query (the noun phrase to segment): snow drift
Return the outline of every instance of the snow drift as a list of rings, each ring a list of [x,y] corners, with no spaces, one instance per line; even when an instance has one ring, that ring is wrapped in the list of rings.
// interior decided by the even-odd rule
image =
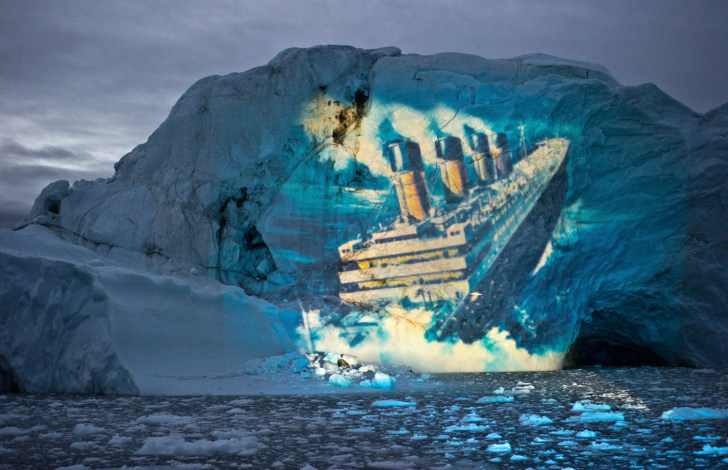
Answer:
[[[728,105],[700,116],[651,85],[624,87],[602,67],[538,54],[494,61],[464,54],[403,55],[395,48],[364,50],[341,46],[284,50],[268,64],[245,72],[202,79],[185,92],[160,128],[116,164],[114,176],[106,180],[53,183],[42,192],[26,220],[14,232],[2,231],[0,289],[3,331],[0,337],[0,367],[26,390],[48,390],[165,393],[144,380],[152,376],[215,373],[231,368],[234,361],[283,351],[295,343],[302,349],[335,349],[372,360],[416,363],[424,370],[505,370],[559,368],[565,356],[574,363],[640,363],[726,367],[728,350],[723,338],[728,332],[726,202],[728,195]],[[564,166],[493,263],[487,285],[477,291],[485,307],[459,319],[441,338],[432,336],[436,315],[425,306],[399,305],[369,310],[340,302],[338,246],[396,218],[399,210],[383,155],[389,142],[402,138],[420,143],[434,207],[444,200],[431,141],[450,135],[465,142],[472,131],[488,136],[514,164],[540,140],[558,138],[570,142]],[[302,310],[316,312],[316,325],[290,323]]]

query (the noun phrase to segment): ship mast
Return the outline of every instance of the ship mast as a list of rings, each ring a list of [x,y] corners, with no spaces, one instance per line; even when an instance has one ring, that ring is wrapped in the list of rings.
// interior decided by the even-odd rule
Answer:
[[[523,159],[525,160],[527,156],[526,144],[525,139],[525,133],[524,131],[525,127],[523,123],[519,126],[520,132],[520,144],[522,148],[523,154]]]

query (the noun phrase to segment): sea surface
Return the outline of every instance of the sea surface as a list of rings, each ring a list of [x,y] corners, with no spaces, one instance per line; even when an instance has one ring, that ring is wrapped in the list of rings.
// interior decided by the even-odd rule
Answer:
[[[428,389],[363,392],[353,389],[332,394],[292,395],[155,397],[0,394],[0,469],[107,468],[212,468],[295,469],[379,468],[390,469],[427,468],[531,468],[535,469],[632,468],[728,468],[728,372],[702,369],[641,367],[637,368],[585,368],[553,372],[461,374],[432,374]]]

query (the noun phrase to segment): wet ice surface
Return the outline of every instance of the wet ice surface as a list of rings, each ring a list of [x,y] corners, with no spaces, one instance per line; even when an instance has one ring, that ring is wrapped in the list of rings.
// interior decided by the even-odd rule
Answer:
[[[728,409],[728,373],[717,371],[673,368],[590,368],[555,372],[433,375],[428,388],[379,391],[357,389],[337,390],[334,394],[259,396],[121,397],[0,395],[0,468],[85,468],[152,467],[215,468],[501,468],[584,468],[590,465],[609,468],[728,468],[728,418],[689,420],[664,419],[661,414],[674,408]],[[493,397],[513,397],[512,401]]]

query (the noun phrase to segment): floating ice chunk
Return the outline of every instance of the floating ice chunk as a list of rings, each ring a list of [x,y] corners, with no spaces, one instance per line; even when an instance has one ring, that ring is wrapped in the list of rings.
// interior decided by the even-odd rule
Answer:
[[[520,382],[519,381],[518,385],[511,390],[511,393],[515,395],[528,394],[533,390],[536,388],[533,385]]]
[[[598,434],[594,431],[589,430],[585,430],[576,434],[576,437],[583,438],[595,438]]]
[[[30,429],[25,429],[13,426],[8,426],[6,427],[0,428],[0,436],[4,436],[21,435],[30,433]]]
[[[396,400],[378,400],[373,402],[371,406],[384,407],[397,407],[416,406],[416,402],[411,402]]]
[[[326,372],[338,372],[339,368],[340,367],[336,364],[332,362],[328,361],[324,361],[323,366]]]
[[[426,435],[416,434],[412,434],[414,435],[410,438],[413,440],[423,440],[428,438],[428,436]]]
[[[536,426],[553,423],[553,420],[547,417],[534,414],[522,414],[519,419],[519,423],[523,425]]]
[[[511,461],[523,461],[527,460],[527,457],[520,455],[512,455],[510,458]]]
[[[258,441],[255,437],[251,436],[240,438],[214,440],[212,441],[205,439],[194,441],[185,441],[182,437],[174,436],[163,436],[161,437],[151,437],[144,440],[144,445],[135,453],[139,455],[162,455],[179,456],[192,455],[197,456],[201,455],[224,454],[250,455],[267,446]]]
[[[74,427],[73,434],[79,436],[95,435],[104,432],[105,430],[104,428],[98,427],[90,424],[80,423]]]
[[[728,419],[728,409],[704,408],[676,407],[663,413],[661,416],[662,419],[671,420],[693,420],[716,419]]]
[[[462,431],[469,431],[471,432],[487,430],[489,426],[477,425],[473,423],[467,424],[452,425],[445,428],[445,432]]]
[[[329,384],[333,386],[345,388],[349,387],[351,383],[350,382],[349,380],[341,375],[337,374],[334,374],[329,377]]]
[[[496,395],[502,395],[504,392],[504,388],[502,387],[500,387],[496,389],[491,392]]]
[[[504,453],[511,452],[511,445],[507,442],[503,443],[497,444],[492,444],[488,446],[487,450],[488,452],[499,453]]]
[[[473,412],[465,416],[461,421],[461,422],[467,423],[479,422],[488,421],[484,418],[480,417],[477,413]]]
[[[611,406],[606,404],[593,403],[586,401],[578,401],[573,404],[571,411],[575,412],[596,411],[607,411],[611,410]]]
[[[315,375],[320,376],[324,376],[326,373],[326,369],[325,369],[321,367],[317,367],[314,371]]]
[[[428,374],[424,373],[426,374],[421,374],[421,376],[416,380],[419,382],[423,382],[428,380],[431,378],[430,374]]]
[[[592,442],[589,447],[589,449],[596,450],[621,450],[623,447],[619,445],[613,444],[606,442]]]
[[[708,444],[704,444],[702,451],[696,451],[695,454],[702,455],[714,455],[719,456],[728,454],[728,447],[715,447]]]
[[[700,435],[692,437],[695,440],[704,440],[715,441],[720,440],[720,436],[698,436]]]
[[[580,416],[570,419],[570,421],[577,420],[575,421],[589,422],[612,421],[624,421],[624,417],[623,413],[619,412],[583,412]]]
[[[374,427],[361,427],[357,428],[352,428],[348,429],[348,432],[353,433],[371,433],[375,432]]]
[[[495,403],[514,402],[514,396],[508,396],[500,395],[498,396],[484,396],[478,399],[475,403]]]
[[[398,435],[409,434],[409,432],[407,429],[401,428],[397,430],[387,430],[386,433],[392,435]]]
[[[236,406],[240,406],[245,405],[252,404],[254,401],[250,399],[234,399],[236,400],[231,400],[228,405]]]
[[[294,373],[298,373],[304,370],[310,365],[309,360],[305,357],[300,357],[302,358],[295,359],[291,362],[289,367],[290,371]]]
[[[365,380],[360,383],[360,387],[367,388],[374,388],[378,389],[389,390],[393,389],[396,384],[397,380],[395,378],[388,375],[380,372],[376,372],[374,377],[370,380]]]
[[[659,442],[670,443],[674,442],[674,439],[670,437],[667,437],[663,439]]]
[[[646,405],[638,403],[639,404],[627,403],[622,405],[621,404],[620,408],[631,410],[646,410],[648,409]]]
[[[123,436],[116,434],[107,442],[107,445],[116,446],[121,446],[129,443],[133,440],[129,437]]]
[[[161,413],[143,416],[135,420],[136,423],[158,425],[179,425],[190,424],[194,421],[192,417]],[[227,412],[233,411],[231,410]]]
[[[497,439],[501,439],[502,437],[501,435],[495,432],[491,433],[489,433],[486,437],[486,439],[491,439],[489,440]]]

